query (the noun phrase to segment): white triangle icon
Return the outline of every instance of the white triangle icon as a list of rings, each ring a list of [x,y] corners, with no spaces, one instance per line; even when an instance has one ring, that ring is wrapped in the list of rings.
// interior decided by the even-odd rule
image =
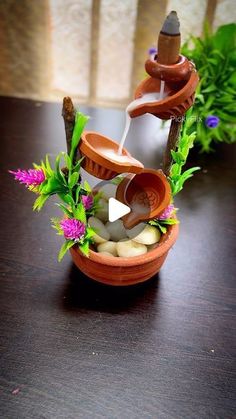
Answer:
[[[127,205],[126,205],[122,203],[114,198],[110,198],[109,201],[108,209],[109,221],[112,222],[113,222],[121,218],[125,215],[132,211],[131,210]]]

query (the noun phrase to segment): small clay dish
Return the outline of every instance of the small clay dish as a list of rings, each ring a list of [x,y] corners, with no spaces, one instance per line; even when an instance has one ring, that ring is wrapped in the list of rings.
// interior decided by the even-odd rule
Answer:
[[[122,173],[140,173],[144,167],[142,163],[132,157],[128,151],[124,147],[122,150],[122,154],[120,160],[116,159],[116,154],[119,158],[118,154],[119,144],[107,137],[92,131],[83,131],[79,145],[79,150],[83,158],[82,165],[83,169],[92,175],[100,179],[108,180],[113,178]]]
[[[193,105],[195,92],[199,79],[196,71],[193,69],[190,75],[189,79],[184,81],[184,85],[180,86],[177,91],[174,89],[174,85],[166,80],[165,87],[165,91],[167,94],[163,100],[141,104],[134,108],[130,113],[131,118],[140,116],[146,113],[152,114],[164,120],[183,116],[188,109]],[[141,98],[144,94],[149,93],[160,92],[160,79],[152,77],[148,77],[142,81],[135,91],[135,99]]]
[[[115,257],[106,255],[90,250],[89,257],[84,256],[76,245],[71,248],[70,252],[74,263],[84,274],[98,282],[109,285],[116,286],[128,286],[144,282],[153,277],[161,268],[166,258],[169,251],[177,240],[179,228],[179,224],[175,224],[168,227],[167,233],[162,236],[159,242],[154,247],[154,248],[143,255],[128,258],[122,257]]]
[[[142,173],[134,175],[127,175],[122,182],[118,185],[116,193],[116,199],[131,208],[131,212],[122,218],[125,227],[129,229],[141,222],[150,220],[158,217],[170,203],[171,197],[171,189],[168,180],[161,170],[143,169]]]

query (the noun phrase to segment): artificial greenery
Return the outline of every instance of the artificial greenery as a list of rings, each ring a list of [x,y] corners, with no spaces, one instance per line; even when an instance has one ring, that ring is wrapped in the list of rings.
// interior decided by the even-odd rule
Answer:
[[[175,207],[174,209],[171,213],[171,217],[163,220],[157,219],[151,220],[147,223],[158,228],[162,234],[166,234],[168,226],[171,225],[179,224],[179,220],[174,216],[176,213],[177,209]]]
[[[183,170],[184,165],[186,164],[189,152],[192,147],[193,147],[196,136],[196,132],[192,132],[192,127],[194,122],[193,112],[191,108],[186,114],[185,119],[186,123],[182,127],[180,135],[177,144],[176,150],[172,150],[171,153],[173,161],[170,169],[170,173],[168,177],[169,182],[171,187],[172,197],[172,203],[169,207],[169,212],[167,209],[166,213],[167,217],[161,217],[158,219],[150,220],[148,224],[155,226],[159,229],[162,234],[165,234],[169,225],[173,225],[179,223],[178,219],[176,218],[176,214],[177,208],[175,208],[173,204],[175,195],[181,191],[186,180],[193,176],[194,172],[200,169],[200,167],[193,167],[186,170]]]
[[[173,161],[173,164],[171,165],[170,174],[168,178],[171,188],[173,197],[182,190],[185,182],[188,179],[192,176],[194,172],[200,169],[200,167],[193,167],[183,171],[183,167],[186,163],[190,149],[193,147],[196,136],[196,132],[192,131],[195,121],[192,108],[186,114],[185,119],[185,123],[182,127],[181,133],[178,140],[176,151],[172,150],[171,153]]]
[[[56,194],[60,198],[61,202],[56,204],[63,212],[65,218],[52,218],[52,225],[57,231],[59,235],[64,235],[65,239],[58,256],[59,262],[64,255],[73,245],[77,244],[82,252],[87,256],[89,252],[89,247],[93,240],[92,238],[95,232],[87,223],[87,219],[96,212],[99,207],[100,194],[93,195],[88,182],[81,183],[80,174],[80,167],[82,159],[75,161],[75,153],[79,143],[82,132],[89,118],[78,111],[75,118],[75,124],[72,137],[70,154],[62,152],[56,157],[53,169],[50,163],[48,156],[40,164],[34,164],[34,169],[27,170],[19,170],[13,173],[16,179],[27,186],[29,190],[37,194],[38,196],[33,205],[33,210],[40,211],[49,197]]]
[[[75,124],[71,144],[71,149],[70,154],[63,152],[56,157],[55,164],[55,169],[53,170],[49,162],[48,156],[46,156],[46,160],[39,165],[33,165],[37,169],[42,168],[47,179],[40,185],[38,190],[39,196],[36,200],[33,207],[34,210],[40,210],[48,198],[56,193],[63,202],[57,204],[68,219],[73,219],[80,220],[86,226],[86,230],[81,240],[78,241],[78,245],[81,251],[87,256],[89,252],[89,246],[95,231],[87,225],[87,218],[95,213],[98,205],[99,195],[93,197],[93,205],[87,212],[80,197],[91,194],[91,188],[86,180],[82,186],[80,179],[80,167],[82,159],[75,162],[74,156],[80,140],[84,128],[89,118],[81,113],[76,111]],[[60,261],[66,252],[71,247],[75,244],[74,240],[67,239],[63,244],[59,253],[58,260]],[[60,236],[64,234],[60,224],[60,219],[52,218],[52,225],[57,231]],[[63,159],[66,166],[66,170],[61,169],[61,160]]]
[[[221,142],[234,143],[236,138],[236,109],[235,105],[236,93],[236,24],[232,23],[227,25],[220,26],[213,34],[207,24],[204,31],[203,38],[191,36],[182,48],[182,53],[195,63],[198,72],[200,77],[200,81],[196,93],[196,98],[193,113],[195,120],[191,128],[196,132],[196,142],[200,147],[202,152],[208,152],[213,150],[214,144]]]

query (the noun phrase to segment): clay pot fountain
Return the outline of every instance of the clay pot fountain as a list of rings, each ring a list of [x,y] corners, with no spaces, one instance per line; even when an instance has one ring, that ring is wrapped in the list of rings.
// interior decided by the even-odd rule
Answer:
[[[175,12],[171,12],[167,18],[160,33],[158,43],[158,55],[155,61],[147,60],[145,67],[150,77],[146,78],[137,88],[135,92],[135,99],[141,98],[148,93],[165,92],[161,100],[142,103],[129,111],[131,119],[149,112],[162,119],[172,119],[164,160],[164,174],[161,170],[145,169],[141,163],[133,158],[127,150],[123,147],[120,160],[114,157],[114,153],[118,153],[118,144],[111,139],[94,132],[85,132],[82,136],[79,148],[80,153],[84,158],[82,165],[86,171],[100,179],[111,179],[121,173],[130,173],[120,184],[117,190],[116,198],[120,201],[131,207],[131,212],[122,219],[126,228],[131,228],[141,221],[146,221],[157,217],[169,205],[171,198],[171,192],[167,178],[169,174],[171,163],[171,150],[175,149],[181,124],[177,118],[184,115],[187,110],[192,106],[194,99],[194,94],[198,81],[198,76],[193,64],[179,54],[180,39],[178,18]],[[168,226],[167,233],[161,236],[160,240],[150,251],[140,256],[128,257],[115,257],[95,252],[94,249],[90,249],[89,257],[85,257],[75,246],[70,249],[73,261],[80,270],[89,277],[99,282],[106,284],[118,286],[131,285],[146,281],[159,271],[170,249],[177,239],[179,227],[175,224]],[[143,208],[137,210],[137,204]]]

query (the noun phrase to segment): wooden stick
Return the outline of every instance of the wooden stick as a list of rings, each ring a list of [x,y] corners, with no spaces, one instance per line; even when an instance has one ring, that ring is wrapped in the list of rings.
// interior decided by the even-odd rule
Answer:
[[[172,119],[168,137],[166,149],[164,154],[163,163],[163,170],[166,176],[169,176],[172,163],[172,160],[171,151],[176,149],[177,143],[179,137],[180,131],[182,124],[182,120],[179,121],[175,119]]]
[[[67,149],[67,153],[70,154],[71,147],[71,143],[73,132],[75,121],[76,110],[75,109],[72,101],[70,97],[64,97],[63,101],[62,114],[64,120],[66,137]]]

